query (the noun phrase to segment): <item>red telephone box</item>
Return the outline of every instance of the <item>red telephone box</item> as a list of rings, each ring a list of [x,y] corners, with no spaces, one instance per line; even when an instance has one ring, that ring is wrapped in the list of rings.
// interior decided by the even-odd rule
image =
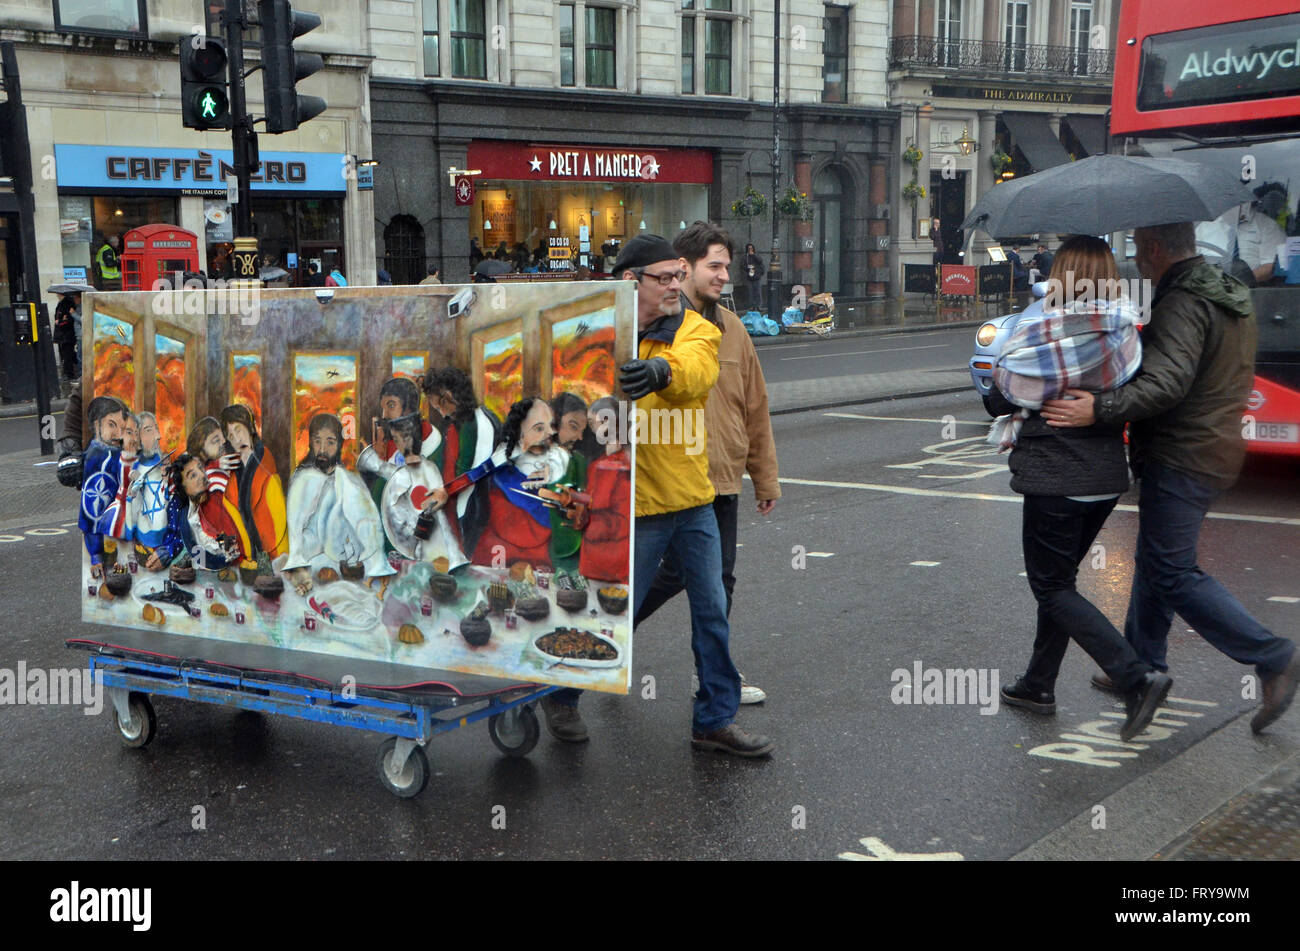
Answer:
[[[192,232],[167,224],[149,224],[127,231],[123,239],[123,250],[120,256],[123,290],[151,290],[158,278],[172,280],[175,272],[199,272],[198,237]]]

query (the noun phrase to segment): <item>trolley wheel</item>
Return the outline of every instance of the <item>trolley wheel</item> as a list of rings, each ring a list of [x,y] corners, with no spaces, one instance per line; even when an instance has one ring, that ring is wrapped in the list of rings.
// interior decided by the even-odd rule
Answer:
[[[488,720],[489,735],[494,745],[507,756],[516,757],[526,756],[537,744],[540,734],[540,725],[532,705],[523,705],[492,716]]]
[[[142,748],[148,745],[155,736],[157,728],[156,715],[152,704],[147,695],[133,691],[128,697],[129,722],[123,722],[115,713],[114,718],[123,744],[129,748]]]
[[[426,786],[429,774],[427,758],[422,748],[418,746],[413,748],[401,773],[395,777],[390,773],[389,768],[394,758],[397,739],[389,737],[381,746],[379,752],[379,769],[381,781],[388,790],[401,798],[412,798],[418,795]]]

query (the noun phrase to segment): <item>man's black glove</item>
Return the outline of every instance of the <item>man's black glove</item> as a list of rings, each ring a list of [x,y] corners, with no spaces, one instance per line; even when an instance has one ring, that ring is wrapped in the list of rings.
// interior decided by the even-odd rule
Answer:
[[[620,369],[620,384],[626,395],[632,399],[638,399],[668,386],[671,381],[671,367],[667,360],[661,357],[654,357],[647,360],[636,359],[624,364]]]

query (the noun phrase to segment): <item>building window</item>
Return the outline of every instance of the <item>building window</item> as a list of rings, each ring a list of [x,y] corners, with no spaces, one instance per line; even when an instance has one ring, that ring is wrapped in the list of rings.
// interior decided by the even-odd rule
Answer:
[[[423,0],[423,44],[424,76],[439,76],[441,71],[438,28],[439,22],[439,0]]]
[[[711,95],[732,95],[733,71],[738,15],[734,10],[732,0],[682,0],[683,13],[682,22],[683,40],[682,47],[683,93],[695,93],[702,84],[704,93]],[[702,44],[704,52],[703,63],[695,53]]]
[[[1024,0],[1013,0],[1006,4],[1006,24],[1005,31],[1006,57],[1006,68],[1010,71],[1022,72],[1026,70],[1027,62],[1027,51],[1029,4]]]
[[[825,10],[824,27],[823,102],[847,102],[847,71],[849,36],[849,7],[826,6]]]
[[[108,35],[147,36],[146,0],[54,0],[55,29],[63,34],[68,32]]]
[[[1072,72],[1077,75],[1086,75],[1088,71],[1092,9],[1090,3],[1074,2],[1071,7],[1069,44],[1071,48]]]
[[[586,85],[590,87],[613,88],[617,87],[616,64],[616,10],[609,8],[588,6],[585,10],[585,29]]]
[[[486,21],[484,0],[450,0],[451,73],[454,78],[486,79]]]
[[[959,66],[961,62],[960,52],[962,11],[961,0],[940,0],[938,8],[937,37],[939,44],[939,66]]]
[[[574,6],[570,4],[564,4],[559,7],[560,25],[560,62],[561,86],[575,86],[574,67]]]
[[[682,94],[695,94],[695,31],[693,18],[682,18]]]

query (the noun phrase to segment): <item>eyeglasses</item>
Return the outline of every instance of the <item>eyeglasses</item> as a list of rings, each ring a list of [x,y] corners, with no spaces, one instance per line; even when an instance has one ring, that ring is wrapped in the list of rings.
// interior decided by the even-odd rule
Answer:
[[[645,268],[632,269],[639,279],[649,278],[657,282],[659,286],[666,288],[675,280],[679,283],[685,280],[687,274],[687,270],[680,270],[658,274],[649,273]]]

